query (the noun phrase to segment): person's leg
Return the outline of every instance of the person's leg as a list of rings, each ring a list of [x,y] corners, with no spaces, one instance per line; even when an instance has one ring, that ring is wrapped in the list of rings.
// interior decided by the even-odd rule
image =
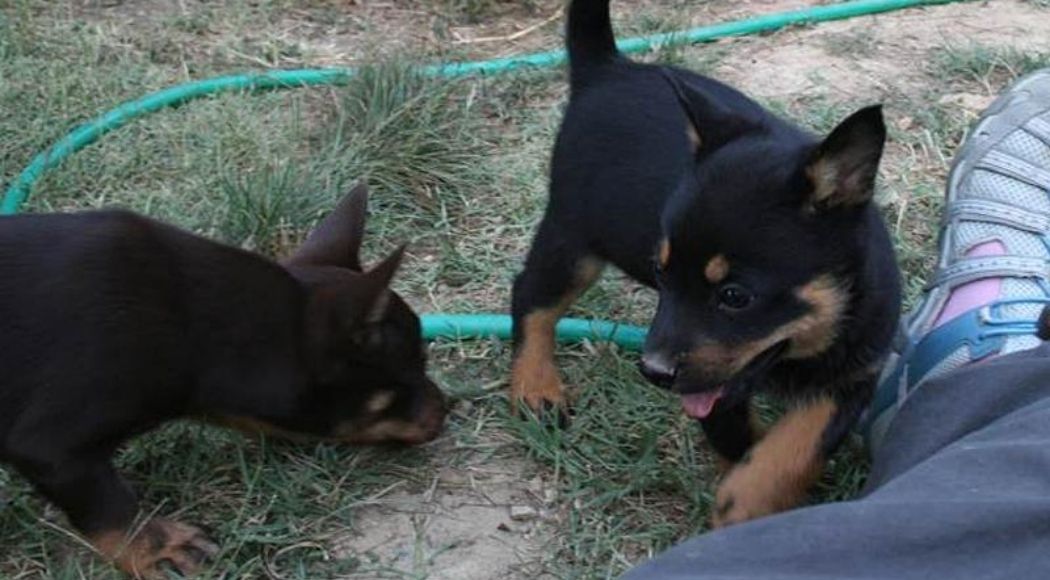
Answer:
[[[903,407],[876,459],[866,494],[859,500],[809,507],[733,526],[691,539],[626,574],[626,579],[807,578],[849,579],[862,578],[1011,579],[1050,578],[1050,345],[1010,355],[928,381]]]
[[[1023,79],[993,105],[969,137],[951,173],[939,269],[922,303],[906,322],[896,354],[888,365],[867,422],[875,459],[866,489],[858,500],[809,507],[719,530],[690,540],[627,573],[627,579],[720,578],[1050,578],[1050,380],[1050,346],[1038,346],[1035,322],[1050,296],[1050,68]]]

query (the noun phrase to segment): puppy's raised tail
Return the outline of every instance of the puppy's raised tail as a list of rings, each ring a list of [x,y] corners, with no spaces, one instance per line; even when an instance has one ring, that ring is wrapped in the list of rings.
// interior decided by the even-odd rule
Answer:
[[[567,49],[569,57],[571,81],[575,85],[585,80],[588,72],[597,66],[615,59],[619,56],[615,43],[610,17],[609,0],[571,0],[568,15]]]

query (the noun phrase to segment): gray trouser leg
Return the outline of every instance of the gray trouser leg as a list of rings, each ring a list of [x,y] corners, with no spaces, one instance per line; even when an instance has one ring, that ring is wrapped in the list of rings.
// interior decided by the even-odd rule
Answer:
[[[900,579],[917,578],[940,580],[989,579],[1050,579],[1050,344],[1039,348],[971,365],[922,385],[900,410],[877,454],[867,486],[858,500],[803,508],[692,538],[627,573],[627,579],[756,578]]]

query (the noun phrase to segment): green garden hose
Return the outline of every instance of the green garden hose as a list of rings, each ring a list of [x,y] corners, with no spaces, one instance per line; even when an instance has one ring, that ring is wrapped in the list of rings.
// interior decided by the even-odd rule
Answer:
[[[422,314],[421,318],[423,337],[428,340],[439,338],[463,339],[492,337],[505,340],[511,338],[511,322],[509,316],[493,314]],[[640,351],[644,343],[646,332],[646,328],[603,321],[595,321],[571,318],[562,318],[556,326],[556,335],[559,342],[571,343],[586,340],[615,343],[627,350]]]
[[[278,71],[227,76],[192,82],[161,90],[122,105],[78,127],[33,159],[8,187],[0,204],[0,215],[11,215],[18,212],[34,185],[45,173],[107,133],[147,114],[206,96],[225,92],[270,90],[309,86],[346,84],[356,71],[351,68]],[[645,52],[654,48],[706,42],[726,37],[748,35],[776,30],[787,26],[843,19],[919,6],[952,3],[960,0],[856,0],[771,14],[683,31],[624,39],[616,43],[623,53]],[[432,314],[423,316],[423,333],[428,340],[440,337],[469,338],[488,337],[509,338],[511,324],[508,316],[483,314],[463,315]],[[445,77],[457,77],[475,74],[499,74],[523,68],[553,68],[566,61],[566,51],[557,50],[489,60],[432,65],[422,68],[424,74]],[[614,342],[627,349],[638,350],[644,341],[645,329],[608,322],[564,319],[557,326],[558,341],[571,342],[587,338]]]

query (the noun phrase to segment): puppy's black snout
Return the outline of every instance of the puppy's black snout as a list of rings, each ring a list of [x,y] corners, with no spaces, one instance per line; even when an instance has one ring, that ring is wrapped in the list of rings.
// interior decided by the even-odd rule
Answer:
[[[673,385],[677,372],[677,365],[673,360],[660,354],[647,353],[642,356],[639,366],[640,371],[648,381],[657,386],[668,389]]]

